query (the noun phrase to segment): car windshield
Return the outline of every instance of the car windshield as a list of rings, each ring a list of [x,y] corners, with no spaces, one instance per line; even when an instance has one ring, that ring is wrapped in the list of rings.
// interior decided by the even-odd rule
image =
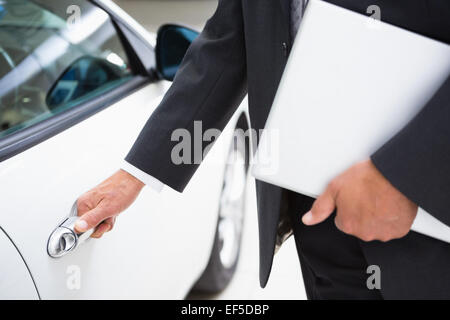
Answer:
[[[107,13],[87,1],[77,0],[39,0],[34,1],[18,0],[0,0],[0,137],[27,127],[73,107],[112,88],[129,79],[131,75],[131,70],[125,50]]]

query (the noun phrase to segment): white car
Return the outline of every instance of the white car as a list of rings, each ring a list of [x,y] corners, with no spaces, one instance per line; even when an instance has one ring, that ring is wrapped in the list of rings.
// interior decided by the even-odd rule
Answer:
[[[99,240],[89,239],[80,244],[70,228],[61,233],[60,225],[73,213],[71,209],[78,196],[102,181],[118,169],[136,137],[166,91],[186,49],[196,33],[189,29],[173,25],[162,26],[157,36],[147,32],[111,1],[63,0],[1,0],[0,5],[0,299],[147,299],[184,298],[193,286],[199,290],[214,291],[223,289],[231,278],[238,260],[243,219],[248,162],[248,143],[237,143],[244,135],[234,135],[235,128],[247,129],[247,111],[243,103],[182,195],[166,186],[160,194],[146,186],[136,202],[119,217],[114,230]]]

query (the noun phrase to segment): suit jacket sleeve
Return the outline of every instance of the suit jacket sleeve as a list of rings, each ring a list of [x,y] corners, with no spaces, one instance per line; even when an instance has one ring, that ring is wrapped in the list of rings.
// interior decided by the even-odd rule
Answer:
[[[450,76],[430,101],[412,121],[374,154],[371,157],[374,164],[391,183],[406,196],[445,224],[450,225]]]
[[[126,158],[126,161],[181,193],[200,164],[174,164],[171,158],[172,148],[180,142],[172,140],[172,133],[177,129],[185,129],[191,134],[193,146],[194,130],[194,121],[201,121],[203,132],[211,128],[222,130],[225,126],[245,96],[247,91],[246,76],[246,61],[241,0],[219,0],[218,8],[215,13],[208,21],[203,31],[190,47],[177,74],[171,87],[166,94],[161,103],[147,122]]]

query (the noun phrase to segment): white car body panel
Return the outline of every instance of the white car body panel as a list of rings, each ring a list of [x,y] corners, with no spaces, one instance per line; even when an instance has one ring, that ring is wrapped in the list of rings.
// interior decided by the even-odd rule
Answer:
[[[35,300],[39,298],[39,297],[30,274],[24,262],[19,253],[5,233],[0,228],[0,253],[1,261],[0,284],[0,300],[11,299],[20,299]]]
[[[9,233],[24,257],[33,275],[42,299],[140,299],[183,298],[204,268],[208,260],[214,237],[225,156],[231,136],[231,131],[223,134],[182,195],[166,186],[159,195],[149,187],[145,188],[136,202],[118,218],[115,229],[100,240],[91,239],[66,256],[58,259],[49,258],[46,251],[48,237],[60,221],[67,216],[73,203],[79,195],[93,187],[119,168],[122,160],[148,118],[158,104],[159,100],[167,87],[165,82],[150,85],[67,130],[12,158],[0,163],[0,193],[6,201],[0,201],[0,225]],[[80,276],[79,289],[76,279]]]

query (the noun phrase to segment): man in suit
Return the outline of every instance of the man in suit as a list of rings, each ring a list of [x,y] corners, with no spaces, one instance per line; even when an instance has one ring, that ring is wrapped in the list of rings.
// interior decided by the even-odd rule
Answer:
[[[384,298],[450,298],[450,245],[409,231],[419,206],[450,226],[450,215],[446,212],[450,206],[450,82],[448,78],[430,102],[426,105],[417,117],[381,148],[369,159],[357,164],[334,179],[324,193],[317,201],[260,181],[256,181],[260,242],[260,283],[263,288],[267,283],[275,250],[293,229],[308,297],[312,299],[345,298],[379,299]],[[220,0],[217,10],[188,51],[173,84],[160,105],[148,121],[127,157],[124,167],[100,185],[83,195],[78,201],[80,218],[76,226],[79,232],[96,227],[94,237],[99,237],[113,227],[115,217],[132,203],[145,183],[159,189],[165,185],[182,192],[197,169],[197,164],[174,164],[171,159],[171,151],[176,142],[170,141],[171,133],[180,127],[193,132],[193,121],[202,121],[203,128],[223,129],[244,96],[248,93],[251,126],[256,130],[263,129],[291,48],[305,4],[304,0]],[[444,42],[450,43],[450,2],[443,0],[328,0],[328,2],[365,14],[370,5],[377,5],[381,10],[381,20]],[[370,275],[366,272],[369,265],[379,266],[381,274],[381,290],[368,288],[366,281]]]

